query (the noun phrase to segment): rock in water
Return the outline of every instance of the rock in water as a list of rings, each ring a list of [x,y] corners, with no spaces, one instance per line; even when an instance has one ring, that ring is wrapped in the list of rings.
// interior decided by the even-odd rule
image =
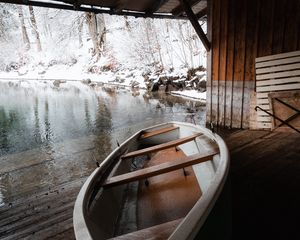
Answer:
[[[61,82],[59,81],[61,80],[55,80],[53,83],[53,84],[55,87],[59,87]]]
[[[87,85],[91,83],[91,79],[87,78],[89,79],[84,79],[81,81],[83,84],[87,84]]]
[[[66,83],[66,80],[54,80],[53,84],[55,87],[59,87],[61,85],[59,84]]]

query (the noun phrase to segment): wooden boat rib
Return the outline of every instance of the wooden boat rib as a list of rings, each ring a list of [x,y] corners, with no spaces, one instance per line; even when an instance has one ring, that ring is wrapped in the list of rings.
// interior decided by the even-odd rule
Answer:
[[[171,122],[144,129],[140,131],[127,140],[111,153],[89,177],[80,191],[75,204],[73,218],[76,239],[194,239],[200,232],[222,190],[226,180],[229,163],[229,157],[227,148],[223,140],[217,135],[205,128],[187,123]]]
[[[176,170],[180,169],[193,165],[206,161],[211,160],[214,155],[218,153],[219,152],[213,151],[210,152],[205,154],[195,154],[187,157],[183,157],[175,159],[169,162],[164,163],[150,167],[138,170],[124,174],[109,178],[106,182],[102,185],[104,188],[111,187],[135,181],[165,173]]]

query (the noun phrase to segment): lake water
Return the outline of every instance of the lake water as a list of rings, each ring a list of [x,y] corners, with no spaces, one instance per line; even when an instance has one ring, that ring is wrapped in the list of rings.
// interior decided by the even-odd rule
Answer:
[[[58,87],[49,81],[0,81],[0,206],[7,202],[38,190],[47,188],[80,178],[88,176],[96,167],[95,161],[101,162],[115,147],[141,128],[169,121],[176,121],[195,122],[201,125],[205,124],[205,107],[198,102],[163,94],[163,95],[150,96],[144,92],[134,92],[124,89],[114,89],[110,87],[98,86],[91,87],[80,82],[73,82],[61,83]]]

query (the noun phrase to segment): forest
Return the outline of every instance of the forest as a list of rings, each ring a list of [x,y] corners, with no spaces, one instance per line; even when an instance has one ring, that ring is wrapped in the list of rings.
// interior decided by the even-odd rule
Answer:
[[[83,12],[14,5],[0,3],[0,46],[2,50],[0,54],[0,77],[25,77],[37,79],[41,78],[58,79],[101,79],[101,75],[106,74],[103,78],[115,78],[117,73],[124,72],[128,75],[143,76],[148,75],[148,79],[154,78],[158,79],[162,76],[177,76],[186,80],[191,80],[192,76],[188,76],[188,71],[195,69],[205,70],[206,60],[206,51],[190,23],[186,20],[155,19],[118,16],[113,16],[105,14],[98,14]],[[206,28],[205,18],[201,23],[202,27]],[[205,79],[201,73],[200,78]]]
[[[205,64],[205,50],[189,22],[182,20],[169,20],[127,17],[71,11],[15,5],[0,3],[0,46],[2,50],[0,57],[0,71],[6,71],[17,70],[26,65],[36,66],[41,65],[50,66],[58,64],[73,65],[81,61],[83,71],[101,71],[97,66],[112,69],[122,67],[130,68],[134,67],[153,68],[157,70],[168,70],[181,67],[193,68]],[[205,20],[200,24],[205,25]]]

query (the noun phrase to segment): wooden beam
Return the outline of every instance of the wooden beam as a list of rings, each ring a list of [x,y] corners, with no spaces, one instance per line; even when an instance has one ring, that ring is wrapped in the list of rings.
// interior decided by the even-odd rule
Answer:
[[[151,137],[165,133],[179,129],[178,125],[177,127],[175,126],[170,126],[172,127],[163,128],[152,131],[146,132],[142,132],[142,134],[139,139],[143,139]]]
[[[211,45],[201,27],[198,21],[198,19],[196,15],[193,12],[187,0],[181,0],[181,3],[185,11],[187,16],[190,21],[203,44],[207,51],[210,51],[210,45]]]
[[[189,142],[193,140],[197,137],[198,137],[203,134],[201,133],[197,133],[190,136],[182,138],[165,143],[153,146],[153,147],[146,148],[131,152],[121,157],[122,159],[126,159],[135,157],[139,156],[144,155],[166,149],[173,147]]]
[[[198,20],[205,16],[206,14],[207,16],[207,7],[201,10],[201,11],[196,14],[196,16]]]
[[[193,165],[203,162],[211,160],[213,156],[219,152],[217,151],[210,151],[206,153],[195,154],[190,156],[185,157],[181,157],[168,162],[153,166],[143,169],[138,170],[124,174],[109,178],[102,186],[105,188],[113,187],[135,181],[144,179],[158,175],[173,171],[187,167]]]
[[[147,15],[146,13],[142,12],[126,11],[116,12],[112,9],[104,9],[99,7],[101,6],[96,6],[92,7],[92,5],[88,7],[84,6],[75,6],[71,3],[61,4],[53,2],[32,1],[30,0],[26,1],[18,0],[3,0],[0,2],[7,3],[21,5],[29,5],[39,7],[44,7],[58,9],[70,10],[86,12],[92,12],[96,14],[100,14],[104,13],[112,15],[127,16],[131,16],[139,18],[139,17],[143,18],[150,17],[148,18],[167,19],[188,19],[184,16],[175,16],[171,14],[153,14]]]
[[[169,1],[170,0],[158,0],[156,1],[152,4],[150,5],[152,6],[145,11],[146,15],[150,15],[154,13],[159,10],[161,6],[165,4],[165,3]]]
[[[172,10],[172,14],[176,16],[178,16],[182,14],[184,11],[185,13],[185,11],[182,5],[180,3],[176,8]],[[191,7],[200,2],[202,0],[190,0],[189,3],[189,4]]]
[[[117,2],[116,0],[116,5],[113,7],[112,8],[115,13],[120,13],[126,8],[127,2],[128,1],[124,1],[118,0]]]

